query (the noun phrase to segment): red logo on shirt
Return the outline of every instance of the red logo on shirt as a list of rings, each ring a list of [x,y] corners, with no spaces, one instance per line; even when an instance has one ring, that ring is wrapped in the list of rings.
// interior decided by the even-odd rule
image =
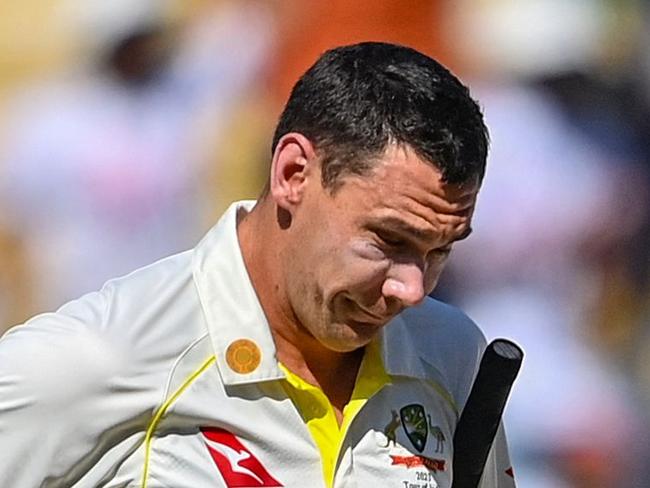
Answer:
[[[284,486],[272,477],[256,457],[231,433],[222,428],[201,428],[204,438],[204,442],[210,454],[229,488],[260,487],[282,487]]]
[[[429,458],[424,456],[419,456],[415,455],[411,456],[405,456],[389,455],[392,460],[392,465],[404,465],[408,468],[423,466],[435,472],[444,471],[446,467],[446,460]]]

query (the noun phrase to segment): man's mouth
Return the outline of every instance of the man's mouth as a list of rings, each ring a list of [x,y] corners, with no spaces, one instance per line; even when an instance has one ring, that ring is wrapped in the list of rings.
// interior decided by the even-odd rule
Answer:
[[[394,314],[389,314],[382,312],[375,311],[362,305],[348,297],[345,297],[344,316],[350,321],[360,325],[373,326],[379,327],[384,325],[394,317]]]
[[[372,312],[358,305],[356,307],[357,313],[352,312],[351,317],[352,321],[378,326],[382,326],[388,322],[392,317],[387,317],[383,315]]]

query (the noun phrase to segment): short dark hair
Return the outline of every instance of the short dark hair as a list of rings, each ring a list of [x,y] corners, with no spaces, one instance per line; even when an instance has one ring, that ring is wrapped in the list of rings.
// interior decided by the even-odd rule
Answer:
[[[342,175],[365,174],[371,169],[376,158],[383,155],[389,144],[408,145],[421,158],[431,163],[440,170],[446,182],[463,183],[476,176],[483,178],[488,147],[488,134],[479,105],[471,98],[468,88],[438,62],[412,48],[380,42],[366,42],[327,50],[296,83],[277,125],[272,144],[273,152],[281,137],[290,132],[298,132],[310,139],[322,159],[322,182],[325,187],[334,188]]]

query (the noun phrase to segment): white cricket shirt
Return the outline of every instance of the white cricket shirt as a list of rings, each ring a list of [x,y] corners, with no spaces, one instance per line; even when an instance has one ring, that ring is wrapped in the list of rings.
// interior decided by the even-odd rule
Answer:
[[[177,488],[252,487],[321,487],[450,488],[452,474],[453,432],[471,386],[485,342],[478,328],[457,309],[431,299],[398,315],[368,349],[353,396],[354,406],[347,414],[341,431],[332,435],[327,426],[327,401],[318,401],[319,394],[277,362],[271,333],[246,271],[237,240],[236,217],[238,207],[250,209],[255,202],[236,202],[194,250],[176,255],[109,282],[100,290],[65,305],[55,313],[43,314],[9,331],[0,341],[0,486],[13,488],[56,487],[166,487]],[[514,488],[504,435],[501,428],[485,469],[481,488]]]

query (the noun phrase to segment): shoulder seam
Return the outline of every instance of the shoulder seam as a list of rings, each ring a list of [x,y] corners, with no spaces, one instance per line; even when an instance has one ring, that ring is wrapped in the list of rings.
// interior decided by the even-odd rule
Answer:
[[[190,343],[178,356],[174,362],[172,366],[168,375],[167,380],[165,387],[163,391],[163,396],[160,402],[161,406],[165,402],[168,397],[171,386],[172,379],[177,367],[187,354],[203,340],[208,336],[207,332],[201,336]]]
[[[183,383],[156,411],[146,432],[144,440],[145,454],[144,464],[142,477],[141,488],[146,488],[148,476],[150,457],[151,443],[157,426],[168,409],[189,386],[215,362],[216,358],[213,354],[208,359],[204,361],[202,365],[191,374]]]

